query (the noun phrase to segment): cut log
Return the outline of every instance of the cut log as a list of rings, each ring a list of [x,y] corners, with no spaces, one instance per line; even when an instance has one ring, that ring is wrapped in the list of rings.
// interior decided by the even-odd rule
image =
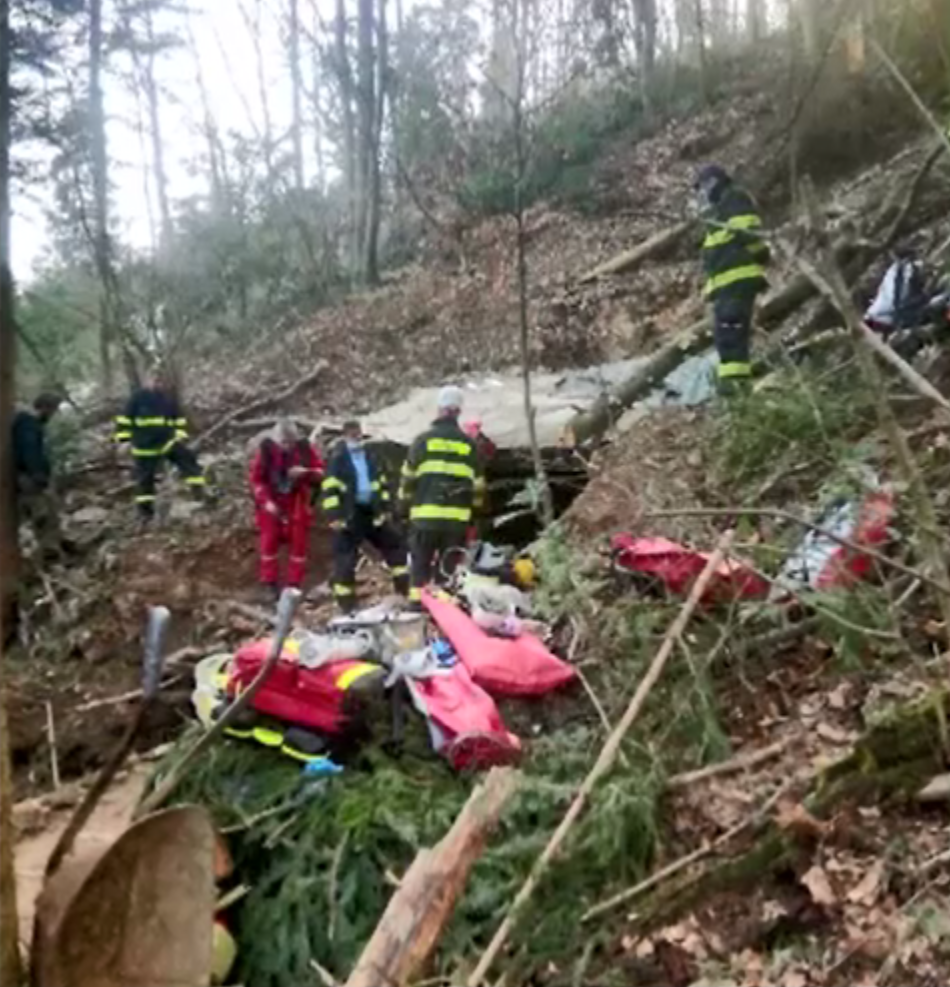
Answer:
[[[581,284],[587,283],[609,275],[629,272],[647,260],[661,257],[675,246],[695,226],[694,221],[690,220],[665,229],[647,239],[632,249],[625,251],[588,271],[579,280]]]
[[[576,415],[565,428],[564,443],[571,446],[582,444],[601,435],[619,418],[623,411],[639,400],[643,398],[684,360],[709,345],[711,338],[711,322],[707,318],[693,325],[660,348],[622,384],[614,394],[598,399],[591,408]]]
[[[517,787],[519,774],[511,768],[495,768],[473,792],[449,832],[434,849],[422,849],[400,883],[345,987],[403,987],[418,974],[430,956],[464,886],[471,868],[479,856],[506,803]]]

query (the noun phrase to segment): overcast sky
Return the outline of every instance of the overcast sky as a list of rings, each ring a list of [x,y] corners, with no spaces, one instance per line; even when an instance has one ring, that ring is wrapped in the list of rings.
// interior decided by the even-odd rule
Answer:
[[[192,0],[192,27],[200,54],[202,71],[219,129],[254,134],[254,122],[260,127],[261,113],[254,46],[235,0]],[[114,212],[121,240],[143,248],[150,243],[149,213],[146,196],[150,153],[142,143],[149,135],[137,133],[138,109],[136,99],[114,72],[129,72],[128,59],[117,57],[104,84]],[[167,94],[162,105],[162,124],[171,199],[175,200],[207,190],[207,178],[191,172],[188,164],[204,151],[199,132],[203,111],[195,80],[194,62],[188,49],[161,55],[155,70]],[[19,280],[28,280],[47,245],[48,233],[44,214],[51,202],[48,188],[17,189],[12,232],[14,272]],[[278,20],[280,0],[265,1],[260,36],[267,76],[268,99],[275,133],[285,132],[291,120],[289,80]],[[157,31],[172,25],[181,33],[181,19],[156,21]],[[310,66],[304,65],[305,80]],[[310,5],[301,3],[302,13]]]

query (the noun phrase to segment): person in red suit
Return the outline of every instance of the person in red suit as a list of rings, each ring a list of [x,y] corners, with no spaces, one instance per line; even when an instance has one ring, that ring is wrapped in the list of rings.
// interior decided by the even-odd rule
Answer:
[[[280,546],[288,544],[287,586],[300,587],[304,580],[314,513],[312,505],[312,491],[319,488],[326,466],[311,442],[301,438],[293,422],[283,418],[260,444],[251,464],[250,483],[255,505],[256,522],[260,536],[260,579],[268,596],[277,599],[280,589]]]

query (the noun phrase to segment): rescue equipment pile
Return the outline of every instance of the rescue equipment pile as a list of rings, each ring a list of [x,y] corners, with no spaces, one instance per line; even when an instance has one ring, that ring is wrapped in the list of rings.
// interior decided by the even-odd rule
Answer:
[[[277,664],[243,715],[225,731],[231,736],[253,740],[306,764],[308,772],[338,770],[337,761],[370,735],[400,743],[405,709],[409,705],[425,719],[432,749],[458,771],[516,763],[522,752],[521,740],[507,729],[493,696],[540,696],[565,686],[575,678],[574,668],[554,655],[545,644],[546,626],[530,619],[531,597],[514,583],[517,572],[525,582],[533,572],[527,560],[511,562],[506,554],[491,550],[492,565],[485,566],[486,551],[468,553],[452,573],[450,583],[455,596],[441,589],[423,593],[423,612],[406,612],[399,603],[385,604],[332,620],[321,630],[296,629],[287,640]],[[255,678],[267,659],[271,641],[266,639],[245,643],[234,655],[215,654],[198,663],[193,704],[200,720],[208,727]]]

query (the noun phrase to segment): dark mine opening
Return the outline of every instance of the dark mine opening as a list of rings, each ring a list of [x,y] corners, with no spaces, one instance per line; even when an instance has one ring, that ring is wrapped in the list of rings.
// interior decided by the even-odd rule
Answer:
[[[540,513],[526,494],[535,478],[535,473],[530,449],[523,447],[498,449],[487,464],[485,471],[487,486],[487,512],[482,521],[482,535],[487,541],[523,548],[536,539],[542,530]],[[552,447],[542,450],[543,463],[552,493],[556,517],[560,517],[583,491],[590,479],[587,463],[574,449]],[[398,486],[398,478],[406,453],[406,447],[396,443],[382,442],[374,444],[379,455],[385,462],[394,487]]]

